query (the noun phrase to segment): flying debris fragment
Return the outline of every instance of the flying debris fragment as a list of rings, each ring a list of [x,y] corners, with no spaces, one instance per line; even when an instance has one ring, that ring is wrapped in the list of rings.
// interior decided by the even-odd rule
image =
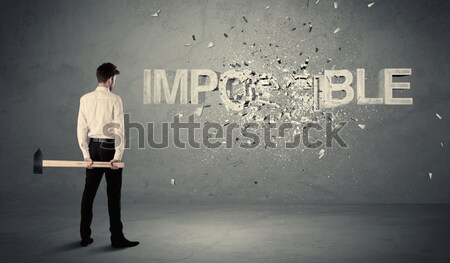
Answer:
[[[214,43],[213,42],[209,42],[208,47],[209,48],[213,47],[214,45]]]
[[[269,9],[270,7],[271,6],[266,6],[265,9]]]
[[[338,4],[335,0],[334,4],[334,8],[337,9],[338,8]]]
[[[324,154],[325,154],[325,150],[323,149],[322,148],[319,152],[319,159],[323,158]]]
[[[428,174],[431,181],[432,177],[432,173],[430,172]]]
[[[338,33],[341,29],[339,27],[334,30],[334,34]]]
[[[187,46],[191,46],[193,44],[188,43],[185,43],[186,48]]]
[[[162,11],[160,10],[158,10],[158,11],[150,15],[153,17],[158,17],[160,12]]]
[[[170,182],[171,185],[175,185],[175,180],[173,177]]]
[[[443,142],[439,143],[441,144],[441,147],[445,147],[444,146]]]
[[[442,118],[442,116],[437,113],[436,114],[437,118],[441,120]]]
[[[252,144],[252,141],[250,139],[246,139],[244,142],[245,144],[250,145]]]
[[[369,8],[373,6],[375,3],[376,2],[372,2],[367,5]]]
[[[242,17],[247,24],[248,22],[247,18],[243,15]]]
[[[363,124],[358,124],[358,125],[361,129],[365,129],[365,125]]]
[[[320,0],[318,0],[314,3],[317,4],[318,4]]]

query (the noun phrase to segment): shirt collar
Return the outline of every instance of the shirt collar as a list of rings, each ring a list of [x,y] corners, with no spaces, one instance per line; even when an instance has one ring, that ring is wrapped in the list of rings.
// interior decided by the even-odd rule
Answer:
[[[109,91],[110,92],[109,88],[100,86],[97,86],[96,90],[103,91]]]

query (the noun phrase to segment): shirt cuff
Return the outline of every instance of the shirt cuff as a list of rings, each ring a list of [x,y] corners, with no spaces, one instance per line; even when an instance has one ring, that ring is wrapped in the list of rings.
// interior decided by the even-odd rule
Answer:
[[[116,151],[114,155],[114,159],[117,160],[122,160],[122,158],[123,152],[120,152],[116,150]]]
[[[82,151],[84,159],[90,158],[90,153],[86,151]]]

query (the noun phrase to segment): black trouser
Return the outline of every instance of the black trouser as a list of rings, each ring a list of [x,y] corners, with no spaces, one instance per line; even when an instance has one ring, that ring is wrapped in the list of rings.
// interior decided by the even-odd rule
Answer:
[[[108,207],[111,237],[114,238],[118,238],[123,235],[122,231],[123,227],[121,220],[121,198],[122,168],[115,170],[108,168],[95,168],[91,169],[86,169],[86,173],[85,186],[82,199],[81,210],[80,234],[82,239],[88,239],[91,235],[91,224],[93,215],[92,210],[94,200],[104,172],[105,174],[107,185]],[[113,159],[115,151],[114,146],[114,142],[96,142],[91,140],[89,144],[89,150],[92,161],[105,161],[109,162]]]

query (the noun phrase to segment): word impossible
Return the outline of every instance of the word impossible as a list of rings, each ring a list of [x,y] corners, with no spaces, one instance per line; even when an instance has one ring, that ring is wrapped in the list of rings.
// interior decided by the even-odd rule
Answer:
[[[296,77],[304,80],[311,84],[311,90],[314,101],[314,110],[319,111],[324,109],[347,105],[356,99],[357,105],[374,105],[378,104],[391,105],[413,105],[413,99],[394,97],[394,90],[405,90],[410,89],[410,82],[394,82],[394,77],[399,77],[408,76],[412,74],[411,68],[386,68],[379,71],[378,90],[379,97],[371,98],[366,97],[365,80],[365,69],[358,68],[356,71],[356,93],[352,86],[354,81],[353,75],[348,69],[338,70],[325,70],[324,74],[316,75],[296,75]],[[212,70],[208,69],[190,69],[190,93],[188,87],[188,78],[189,70],[185,69],[177,69],[175,75],[171,88],[170,87],[165,69],[144,69],[144,77],[143,104],[161,104],[162,98],[162,93],[164,93],[165,103],[170,104],[174,104],[178,96],[181,104],[187,104],[189,94],[190,104],[198,104],[199,99],[199,94],[213,91],[217,89],[219,90],[221,100],[226,107],[232,110],[237,110],[241,109],[246,100],[251,100],[251,89],[245,89],[248,91],[243,100],[237,101],[230,98],[227,92],[227,84],[230,80],[237,81],[246,86],[249,84],[247,78],[251,75],[255,75],[254,71],[246,70],[241,71],[231,70],[219,74]],[[200,78],[208,79],[202,84],[199,83]],[[271,82],[277,82],[276,79],[270,78]],[[277,83],[273,86],[279,87]]]

